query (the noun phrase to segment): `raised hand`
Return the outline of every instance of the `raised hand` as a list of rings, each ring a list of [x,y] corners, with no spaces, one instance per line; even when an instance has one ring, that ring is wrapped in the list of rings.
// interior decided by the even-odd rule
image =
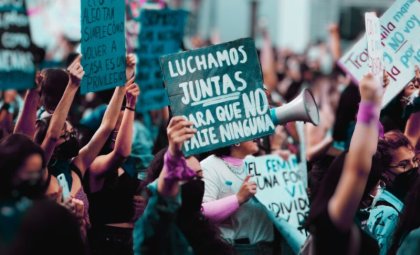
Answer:
[[[70,65],[67,69],[70,78],[68,82],[75,86],[79,86],[82,79],[85,73],[82,66],[80,62],[81,60],[81,55],[79,55]]]
[[[369,73],[363,77],[359,84],[359,89],[362,101],[370,102],[374,102],[378,104],[380,104],[384,93],[384,88],[379,84],[375,81],[374,76],[370,73]]]
[[[167,133],[169,144],[168,151],[172,154],[170,155],[175,155],[179,153],[181,149],[182,144],[187,140],[193,137],[194,135],[197,131],[196,129],[192,128],[193,124],[192,122],[181,116],[176,116],[171,119],[167,129]]]
[[[244,180],[240,189],[236,195],[239,203],[240,205],[246,202],[256,194],[257,190],[257,186],[255,182],[249,180],[251,176],[249,174]]]
[[[137,84],[135,83],[134,82],[135,77],[133,76],[126,84],[126,107],[128,107],[132,109],[134,109],[136,105],[137,99],[140,93],[140,90]]]

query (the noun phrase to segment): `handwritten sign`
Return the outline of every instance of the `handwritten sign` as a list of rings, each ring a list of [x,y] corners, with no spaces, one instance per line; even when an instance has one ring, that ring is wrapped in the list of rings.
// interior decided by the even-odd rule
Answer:
[[[194,123],[194,127],[198,130],[194,137],[184,143],[183,151],[186,156],[204,152],[265,136],[274,133],[274,125],[270,117],[268,102],[263,87],[261,69],[253,39],[247,38],[192,51],[169,55],[161,58],[161,62],[166,88],[169,98],[171,110],[174,116],[184,116]]]
[[[84,67],[85,75],[81,83],[81,93],[84,94],[88,92],[100,91],[124,85],[126,81],[126,76],[125,72],[126,68],[125,31],[125,8],[124,1],[112,0],[82,0],[81,8],[82,30],[81,46],[82,58],[82,66]]]
[[[369,64],[370,70],[374,77],[378,85],[383,84],[383,51],[381,43],[380,24],[379,20],[374,12],[365,13],[366,34],[367,46],[369,58]]]
[[[382,107],[385,107],[395,96],[399,94],[414,76],[414,71],[415,65],[420,65],[420,42],[419,38],[420,30],[420,1],[416,0],[397,0],[383,15],[380,19],[381,31],[381,43],[383,50],[384,67],[390,78],[390,83],[385,93],[382,103]],[[339,62],[340,66],[350,74],[355,82],[359,82],[363,76],[370,71],[369,64],[369,53],[368,51],[366,37],[362,37],[353,47],[353,48],[342,57]]]
[[[34,57],[30,50],[31,48],[31,40],[29,24],[29,20],[27,16],[25,1],[23,0],[16,0],[12,1],[0,1],[0,88],[3,89],[11,88],[18,89],[23,89],[33,87],[35,74]]]
[[[140,86],[142,92],[140,95],[137,108],[141,111],[146,111],[163,108],[169,104],[168,97],[164,88],[162,79],[162,75],[159,63],[159,58],[167,54],[179,52],[181,48],[185,23],[187,15],[187,11],[166,9],[160,10],[151,10],[143,9],[140,15],[140,25],[141,23],[139,38],[138,42],[139,46],[135,52],[138,57],[137,74],[137,81]]]
[[[291,155],[287,162],[280,157],[275,155],[268,155],[259,157],[247,157],[245,161],[245,166],[253,181],[257,182],[257,190],[256,197],[277,219],[281,219],[287,221],[291,225],[297,228],[301,233],[306,235],[306,232],[300,228],[309,210],[309,202],[304,184],[302,179],[298,172],[299,166],[295,155]]]

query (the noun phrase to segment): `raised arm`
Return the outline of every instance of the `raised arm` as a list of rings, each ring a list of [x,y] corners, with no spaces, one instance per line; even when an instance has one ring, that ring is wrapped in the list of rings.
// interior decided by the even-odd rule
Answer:
[[[35,128],[36,120],[36,114],[40,98],[41,83],[43,78],[41,73],[37,72],[35,80],[36,88],[31,89],[27,90],[22,111],[17,121],[16,125],[14,129],[14,133],[19,133],[24,134],[33,139],[36,131],[36,126]]]
[[[134,79],[130,79],[131,84],[127,84],[126,101],[126,106],[119,131],[115,141],[115,145],[112,152],[106,155],[100,156],[95,159],[91,165],[89,170],[91,174],[97,178],[103,175],[107,170],[114,169],[122,164],[125,159],[130,155],[131,151],[133,132],[134,121],[135,113],[135,108],[138,96],[140,92],[138,86],[134,83]]]
[[[84,70],[80,63],[80,55],[68,68],[69,76],[70,76],[68,84],[64,93],[52,116],[46,135],[41,145],[45,153],[45,158],[46,162],[49,162],[58,141],[61,135],[62,130],[75,95],[79,87],[82,78],[84,74]]]
[[[333,57],[334,62],[336,62],[340,59],[341,55],[341,48],[340,37],[339,28],[337,24],[331,24],[329,28],[330,50]]]
[[[372,158],[376,150],[378,139],[378,124],[379,120],[380,104],[382,97],[382,89],[380,85],[375,82],[373,76],[369,74],[362,79],[359,87],[362,100],[359,106],[357,121],[350,145],[349,151],[346,158],[342,175],[334,194],[328,204],[328,211],[331,219],[337,227],[343,230],[348,230],[353,222],[353,219],[363,194],[371,168],[372,162]]]
[[[79,151],[79,155],[75,158],[74,157],[73,163],[79,168],[83,176],[86,170],[92,163],[98,155],[105,144],[107,139],[115,128],[125,93],[125,86],[116,88],[114,93],[104,115],[100,126],[91,139],[88,144],[87,144]],[[127,68],[126,72],[128,83],[127,81],[127,85],[133,83],[135,78],[134,76],[135,58],[133,54],[127,55]]]
[[[181,169],[186,170],[185,159],[182,154],[181,149],[182,144],[187,140],[193,137],[197,130],[191,127],[193,123],[180,116],[176,116],[171,119],[169,124],[167,130],[169,145],[168,150],[164,157],[164,164],[163,169],[161,173],[158,178],[158,186],[157,190],[159,194],[165,197],[174,197],[178,194],[179,190],[179,183],[180,179],[178,177],[182,174],[177,172]],[[187,174],[194,174],[190,168],[189,171],[187,169]],[[179,167],[181,163],[185,167]]]

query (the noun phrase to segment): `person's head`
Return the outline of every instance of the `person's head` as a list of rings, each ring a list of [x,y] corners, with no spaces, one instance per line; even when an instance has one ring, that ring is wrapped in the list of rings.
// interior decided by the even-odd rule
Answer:
[[[231,146],[221,148],[214,151],[213,154],[217,156],[217,157],[230,156],[238,158],[244,158],[249,155],[251,155],[257,153],[259,149],[258,145],[257,140],[251,140],[244,142],[235,144]]]
[[[62,129],[60,137],[56,145],[53,156],[58,159],[70,159],[78,155],[80,147],[78,137],[78,133],[76,129],[72,126],[70,122],[66,121]],[[36,121],[36,132],[34,141],[39,144],[42,144],[43,140],[45,139],[51,119],[51,116],[41,119]]]
[[[399,216],[399,221],[393,236],[392,243],[390,250],[388,254],[394,255],[398,249],[405,236],[411,231],[420,227],[420,219],[419,215],[420,207],[420,178],[417,179],[414,185],[413,185],[408,193],[404,202],[404,208],[402,213],[400,217]]]
[[[0,197],[6,198],[16,196],[25,196],[31,198],[42,196],[44,191],[43,178],[43,169],[45,168],[44,153],[40,146],[37,145],[24,135],[18,134],[13,134],[6,137],[0,141]]]
[[[390,185],[398,175],[402,174],[418,166],[418,160],[416,157],[414,149],[407,138],[399,131],[392,131],[385,133],[384,138],[379,140],[378,145],[378,152],[382,153],[385,169],[383,173],[383,179],[386,185]]]
[[[54,112],[55,109],[61,99],[62,95],[63,95],[67,85],[69,81],[69,75],[65,70],[56,68],[43,69],[41,73],[43,77],[42,83],[41,102],[45,109],[50,113]]]

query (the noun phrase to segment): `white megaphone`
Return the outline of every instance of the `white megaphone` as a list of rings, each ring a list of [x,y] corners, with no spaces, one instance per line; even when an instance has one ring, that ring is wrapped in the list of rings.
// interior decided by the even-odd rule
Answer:
[[[300,121],[309,122],[316,126],[319,124],[320,120],[318,108],[315,101],[313,95],[310,90],[304,89],[297,97],[287,104],[282,106],[270,109],[270,113],[272,121],[276,125],[282,125],[292,121]]]

